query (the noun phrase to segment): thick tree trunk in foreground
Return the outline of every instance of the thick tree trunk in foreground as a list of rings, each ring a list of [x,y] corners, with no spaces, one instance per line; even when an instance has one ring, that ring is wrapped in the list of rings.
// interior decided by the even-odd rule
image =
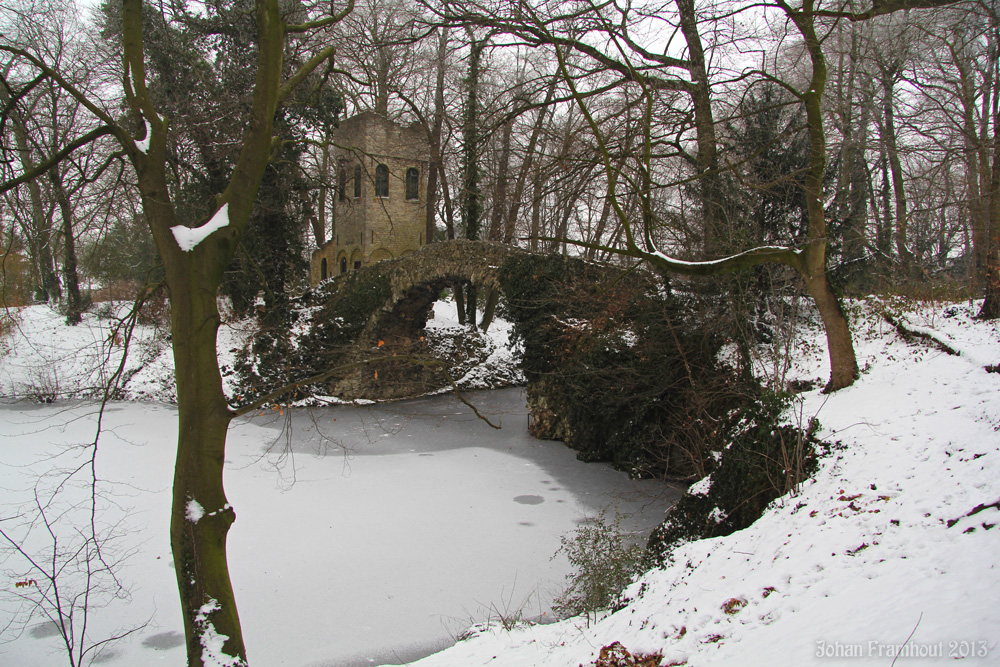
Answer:
[[[164,266],[171,299],[172,348],[174,353],[179,427],[171,520],[171,542],[185,627],[189,665],[246,666],[246,652],[228,569],[225,541],[236,514],[227,502],[223,485],[223,466],[227,429],[232,416],[223,391],[217,357],[216,333],[220,323],[216,300],[222,277],[244,231],[275,141],[272,136],[275,112],[294,87],[334,53],[332,47],[320,50],[285,81],[282,77],[285,30],[279,0],[257,0],[255,7],[259,52],[252,97],[242,148],[224,191],[215,195],[210,219],[179,220],[170,195],[167,153],[167,122],[159,117],[145,82],[141,0],[125,0],[123,6],[124,88],[133,123],[140,131],[143,147],[118,126],[116,133],[136,169],[145,214]],[[349,1],[344,12],[295,29],[300,33],[341,20],[354,6]]]
[[[179,416],[179,443],[175,465],[171,522],[171,541],[178,586],[183,606],[189,665],[212,664],[224,655],[247,663],[239,616],[229,575],[226,545],[228,531],[235,519],[235,513],[227,501],[222,483],[225,446],[230,413],[223,391],[216,353],[216,335],[219,323],[215,291],[209,288],[212,281],[187,259],[187,271],[172,271],[170,276],[172,329]],[[213,641],[222,641],[221,646],[213,645]]]

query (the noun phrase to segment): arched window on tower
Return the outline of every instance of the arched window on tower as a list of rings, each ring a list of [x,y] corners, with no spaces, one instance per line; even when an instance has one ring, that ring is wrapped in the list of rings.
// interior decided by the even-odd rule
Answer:
[[[354,169],[354,199],[360,199],[362,195],[362,170],[360,165],[356,165]]]
[[[328,276],[328,263],[326,258],[321,259],[321,280],[326,280]]]
[[[389,171],[387,166],[383,164],[379,164],[376,168],[375,173],[375,197],[389,197]]]
[[[417,200],[419,197],[419,170],[412,167],[407,169],[406,173],[405,190],[405,196],[406,200]]]
[[[346,171],[342,166],[338,170],[338,197],[340,201],[346,200],[347,196],[346,186],[347,182],[347,176]]]

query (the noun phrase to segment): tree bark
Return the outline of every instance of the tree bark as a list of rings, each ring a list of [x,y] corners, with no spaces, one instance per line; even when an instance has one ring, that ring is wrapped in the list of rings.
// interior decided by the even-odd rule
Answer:
[[[429,139],[431,150],[431,161],[429,167],[425,224],[425,239],[428,244],[433,243],[436,232],[438,177],[443,162],[441,155],[441,139],[445,110],[444,87],[445,82],[448,39],[447,28],[439,28],[436,62],[435,107]]]
[[[985,279],[985,299],[978,315],[979,319],[1000,319],[1000,132],[997,127],[1000,122],[1000,92],[993,86],[993,104],[990,114],[992,116],[993,144],[992,168],[989,172],[989,227],[986,240],[987,244]],[[996,14],[992,14],[990,29],[991,79],[996,83],[999,65],[996,61],[997,48],[1000,43],[1000,23]]]
[[[801,12],[793,11],[783,5],[802,36],[811,59],[812,69],[811,86],[801,97],[805,107],[810,144],[809,159],[804,181],[809,226],[806,246],[803,250],[801,271],[808,291],[815,301],[825,327],[831,371],[831,376],[826,388],[827,393],[852,385],[857,378],[859,372],[849,324],[831,287],[827,278],[826,253],[828,235],[824,205],[823,178],[826,167],[826,143],[822,104],[822,97],[827,77],[827,69],[821,41],[816,34],[813,14],[814,0],[805,0]]]
[[[687,68],[691,78],[691,85],[687,88],[693,104],[697,151],[696,159],[701,196],[704,237],[703,247],[706,254],[711,254],[718,246],[718,239],[724,230],[725,214],[720,176],[718,170],[718,146],[711,100],[711,91],[703,45],[700,38],[694,0],[676,0],[681,30],[688,48]]]
[[[993,163],[991,173],[989,196],[989,230],[987,235],[988,249],[986,258],[985,295],[984,301],[977,318],[991,320],[1000,318],[1000,137],[997,132],[997,125],[1000,121],[1000,112],[994,107],[993,138]]]
[[[482,53],[485,47],[485,41],[476,39],[469,27],[470,48],[465,115],[463,126],[463,147],[464,161],[462,214],[465,225],[466,238],[474,240],[479,238],[481,225],[481,196],[479,182],[479,127],[478,110],[479,81]],[[468,284],[465,296],[465,324],[475,327],[477,318],[477,287],[473,284]]]
[[[186,228],[171,202],[167,165],[167,123],[159,117],[145,83],[141,0],[125,0],[122,13],[124,80],[126,98],[135,127],[145,126],[146,150],[140,150],[130,136],[119,128],[118,137],[136,169],[145,214],[164,265],[171,301],[171,328],[176,377],[179,427],[171,520],[171,542],[185,628],[189,665],[246,665],[246,651],[228,568],[226,540],[236,514],[226,499],[223,482],[226,435],[232,415],[223,391],[217,356],[216,336],[220,321],[216,303],[220,283],[246,226],[272,150],[275,112],[294,87],[333,53],[329,48],[317,53],[286,80],[282,81],[285,28],[278,0],[257,0],[255,9],[258,34],[258,59],[248,120],[239,155],[224,191],[215,196],[213,217],[225,215],[224,224],[191,247],[180,246]]]
[[[319,168],[319,193],[317,199],[317,209],[315,215],[311,216],[311,222],[317,247],[322,247],[326,242],[327,201],[329,192],[327,185],[330,174],[329,146],[324,143]],[[327,137],[327,141],[331,138]]]
[[[66,294],[65,306],[66,320],[68,324],[73,325],[79,324],[82,320],[82,298],[79,286],[75,245],[73,210],[62,181],[61,168],[57,166],[49,171],[50,182],[59,207],[62,220],[63,250],[63,259],[62,270]]]

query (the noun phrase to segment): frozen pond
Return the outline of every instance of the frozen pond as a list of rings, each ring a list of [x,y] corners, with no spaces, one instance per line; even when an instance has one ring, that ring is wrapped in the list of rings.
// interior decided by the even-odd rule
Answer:
[[[607,509],[632,516],[631,525],[645,531],[660,521],[667,501],[663,484],[635,481],[603,464],[583,464],[563,443],[540,441],[529,436],[523,389],[469,393],[468,399],[501,430],[493,429],[452,396],[439,396],[363,408],[347,407],[296,414],[291,424],[298,477],[288,494],[269,495],[266,503],[234,496],[234,505],[259,513],[279,541],[303,542],[287,519],[295,507],[314,502],[295,498],[322,484],[329,512],[326,523],[313,527],[328,565],[322,570],[331,588],[304,587],[305,600],[294,600],[282,614],[294,615],[302,602],[330,618],[323,641],[341,657],[327,661],[301,663],[331,665],[403,662],[448,644],[472,622],[523,611],[525,617],[548,615],[551,599],[558,594],[569,565],[561,558],[552,560],[562,534],[572,531],[579,521]],[[269,546],[249,544],[234,526],[230,543],[233,555],[252,553],[251,563],[268,571],[282,571],[284,557]],[[274,604],[265,598],[247,608],[243,593],[240,602],[247,637],[273,623]],[[268,656],[263,664],[286,664],[279,655]],[[317,639],[303,631],[300,641],[308,643]],[[288,504],[288,510],[274,511],[276,501]],[[274,447],[283,448],[286,442],[278,437]]]
[[[658,522],[676,494],[657,482],[636,482],[602,464],[583,464],[562,443],[538,441],[528,436],[523,389],[469,393],[469,399],[502,430],[492,429],[452,396],[441,396],[367,407],[346,406],[255,417],[232,427],[225,486],[238,518],[229,535],[230,564],[251,664],[274,666],[343,666],[402,663],[449,645],[468,625],[520,613],[526,618],[547,618],[552,598],[559,593],[569,566],[562,557],[553,559],[562,535],[604,510],[628,515],[628,527],[646,531]],[[122,574],[131,582],[132,600],[96,611],[95,633],[149,615],[151,624],[101,657],[102,664],[184,664],[180,618],[166,533],[176,412],[170,407],[118,403],[108,417],[111,429],[102,450],[105,476],[128,486],[117,497],[135,531],[137,548]],[[5,405],[0,421],[7,442],[85,438],[88,417],[54,408],[20,409]],[[59,665],[54,638],[36,621],[15,642],[0,646],[0,664]],[[3,448],[1,463],[23,466],[31,463],[22,449]],[[8,472],[2,481],[5,504],[18,495],[6,488],[27,488]]]

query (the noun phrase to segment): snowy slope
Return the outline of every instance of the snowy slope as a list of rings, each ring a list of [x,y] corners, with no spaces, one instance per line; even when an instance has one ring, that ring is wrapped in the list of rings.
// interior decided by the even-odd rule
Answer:
[[[856,306],[856,343],[863,374],[857,385],[828,397],[816,391],[802,395],[801,414],[820,418],[823,438],[838,444],[797,496],[779,500],[752,527],[727,537],[692,543],[677,550],[670,566],[648,573],[627,592],[634,600],[622,610],[589,627],[577,619],[508,632],[494,628],[415,664],[424,667],[492,665],[535,667],[593,664],[602,647],[617,641],[634,654],[662,653],[664,665],[874,665],[937,664],[1000,665],[1000,571],[995,554],[1000,553],[1000,374],[986,372],[984,365],[1000,363],[1000,332],[997,325],[972,321],[973,306],[928,307],[897,314],[913,329],[928,332],[962,353],[957,358],[925,344],[907,343],[876,312],[882,303]],[[802,339],[795,371],[806,379],[825,376],[819,330]]]
[[[44,305],[7,310],[13,321],[13,335],[0,340],[0,400],[37,400],[41,396],[58,399],[100,397],[109,377],[121,367],[125,341],[129,343],[119,386],[119,399],[174,402],[173,358],[165,330],[154,325],[136,324],[129,340],[124,323],[131,307],[130,303],[114,302],[99,305],[96,312],[83,313],[83,323],[77,326],[66,326],[64,317],[54,308]],[[219,329],[218,342],[221,363],[230,363],[236,349],[242,346],[251,332],[248,322],[227,322]]]

